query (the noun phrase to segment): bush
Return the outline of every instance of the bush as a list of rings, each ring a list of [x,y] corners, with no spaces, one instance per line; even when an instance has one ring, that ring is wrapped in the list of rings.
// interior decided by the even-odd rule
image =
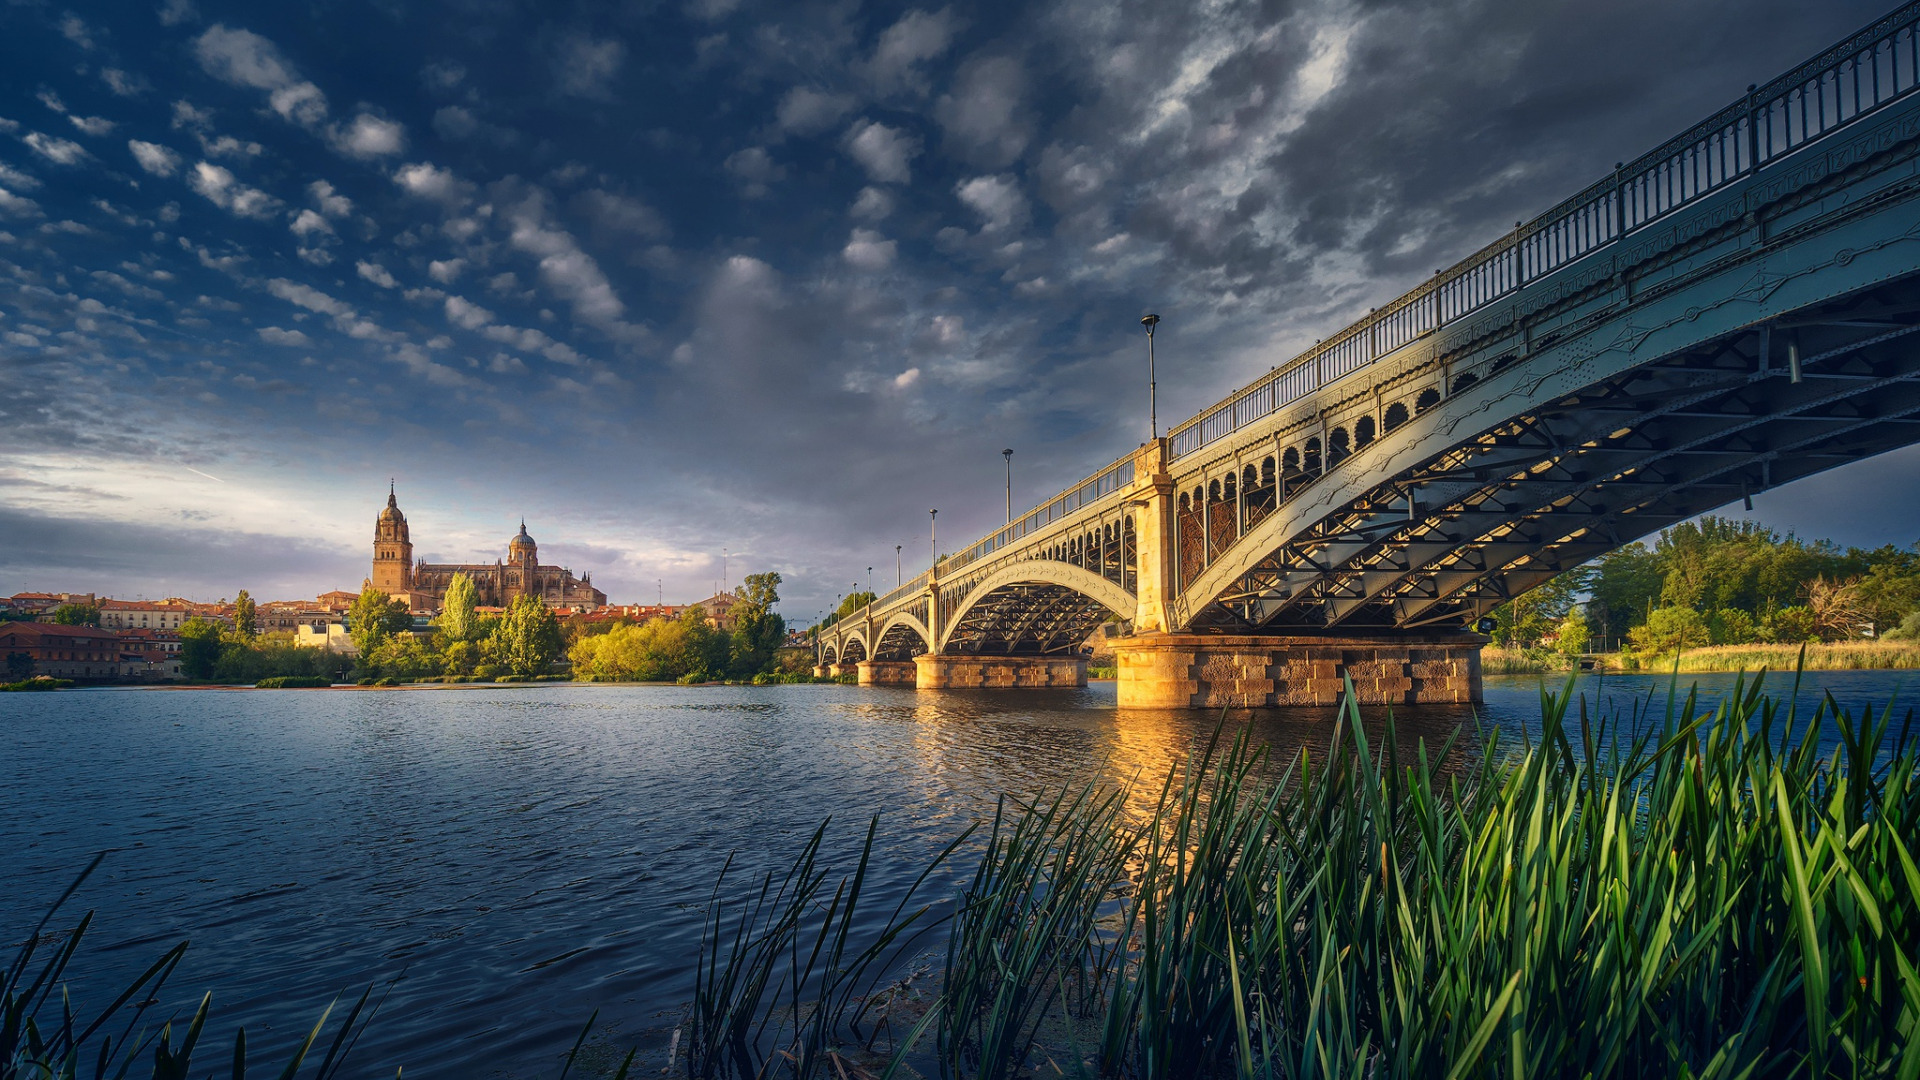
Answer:
[[[0,684],[0,691],[9,692],[31,692],[52,690],[73,686],[73,681],[47,676],[38,676],[10,683]]]
[[[254,683],[256,689],[323,688],[333,685],[330,679],[318,676],[276,676],[262,679]]]
[[[497,684],[520,683],[531,682],[531,677],[526,675],[516,674],[505,674],[495,677],[492,681]]]

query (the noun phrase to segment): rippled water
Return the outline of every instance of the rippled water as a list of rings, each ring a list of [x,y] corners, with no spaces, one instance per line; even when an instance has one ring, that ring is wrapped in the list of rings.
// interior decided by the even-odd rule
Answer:
[[[1118,711],[1110,683],[1083,690],[971,693],[819,686],[750,688],[551,686],[338,691],[101,690],[0,696],[8,766],[0,777],[0,850],[9,854],[9,902],[0,914],[0,945],[16,945],[94,851],[113,851],[75,901],[100,913],[75,968],[75,997],[100,1000],[183,937],[194,943],[166,998],[187,1008],[207,989],[215,992],[215,1047],[244,1022],[257,1056],[278,1061],[336,994],[393,982],[392,996],[353,1056],[360,1075],[550,1077],[589,1014],[600,1009],[599,1040],[660,1050],[689,995],[702,909],[729,852],[746,875],[783,864],[826,815],[838,818],[827,847],[845,863],[870,813],[881,811],[879,897],[899,889],[968,822],[991,813],[999,793],[1028,794],[1092,775],[1159,777],[1214,730],[1216,715]],[[1281,753],[1324,745],[1331,713],[1313,710],[1234,717]],[[1910,681],[1900,673],[1854,672],[1811,675],[1803,698],[1824,687],[1849,706],[1883,702]],[[1508,729],[1538,723],[1538,679],[1489,679],[1485,719]],[[1400,717],[1400,739],[1441,743],[1469,711],[1426,707]],[[1615,676],[1581,683],[1589,698],[1665,701],[1665,679]],[[1732,677],[1688,676],[1712,693]]]

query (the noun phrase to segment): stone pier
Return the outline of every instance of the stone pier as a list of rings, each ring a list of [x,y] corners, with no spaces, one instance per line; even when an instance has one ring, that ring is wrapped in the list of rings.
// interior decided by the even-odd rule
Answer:
[[[1139,708],[1201,708],[1335,705],[1344,691],[1343,676],[1351,678],[1360,704],[1478,703],[1483,699],[1480,651],[1488,638],[1462,631],[1414,633],[1351,633],[1338,636],[1288,636],[1167,633],[1112,639],[1116,656],[1118,705]]]
[[[912,687],[917,685],[917,666],[912,660],[902,661],[865,660],[857,663],[859,686],[899,686]]]
[[[813,677],[824,679],[832,676],[832,670],[830,666],[826,665],[816,665],[812,670]]]
[[[853,675],[857,673],[857,663],[836,663],[829,666],[828,671],[830,677],[837,678],[848,675]]]
[[[915,685],[922,689],[977,689],[1083,687],[1087,685],[1087,660],[1083,655],[1034,656],[979,655],[940,655],[922,654],[913,660],[917,670]]]

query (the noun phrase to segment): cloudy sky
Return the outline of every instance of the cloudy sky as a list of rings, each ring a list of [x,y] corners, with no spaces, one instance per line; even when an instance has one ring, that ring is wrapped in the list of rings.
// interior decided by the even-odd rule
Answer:
[[[796,0],[227,4],[198,0],[82,5],[0,0],[0,586],[150,595],[299,597],[360,583],[390,476],[424,558],[492,561],[524,515],[545,560],[588,572],[617,601],[697,598],[722,577],[775,568],[787,578],[788,616],[805,620],[856,581],[891,585],[898,543],[909,575],[925,565],[930,506],[951,551],[1001,521],[1002,447],[1014,447],[1015,503],[1034,504],[1145,438],[1143,312],[1158,311],[1162,421],[1177,421],[1320,337],[1878,14],[1885,1],[1721,0],[1117,3],[1112,0],[910,7]],[[1913,492],[1920,455],[1910,451],[1755,499],[1761,520],[1857,544],[1920,539]]]

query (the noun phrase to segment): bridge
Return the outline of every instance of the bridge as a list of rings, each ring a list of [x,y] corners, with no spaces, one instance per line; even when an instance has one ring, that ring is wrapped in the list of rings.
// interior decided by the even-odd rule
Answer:
[[[1910,3],[1728,106],[1197,415],[819,633],[820,662],[872,684],[968,687],[1084,685],[1083,643],[1102,623],[1117,622],[1118,699],[1123,706],[1184,707],[1333,703],[1347,675],[1366,702],[1479,701],[1479,617],[1560,573],[1674,522],[1920,439],[1920,10]]]

